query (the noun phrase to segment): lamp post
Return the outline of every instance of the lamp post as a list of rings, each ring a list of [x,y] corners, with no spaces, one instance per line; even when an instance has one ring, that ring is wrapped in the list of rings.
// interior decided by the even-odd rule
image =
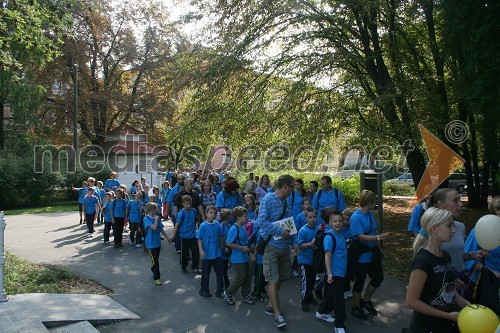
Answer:
[[[4,252],[4,236],[5,222],[4,213],[2,210],[0,213],[0,302],[6,302],[7,300],[7,296],[4,287],[4,265],[6,260]]]
[[[78,150],[78,135],[77,130],[78,108],[78,64],[74,64],[73,66],[74,88],[74,117],[73,121],[74,127],[73,139],[74,149],[77,154]]]

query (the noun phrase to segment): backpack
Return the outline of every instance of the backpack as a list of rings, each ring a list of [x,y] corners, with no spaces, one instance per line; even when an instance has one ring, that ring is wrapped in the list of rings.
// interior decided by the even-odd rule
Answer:
[[[325,263],[325,255],[324,242],[324,238],[328,236],[332,238],[333,244],[332,253],[336,247],[336,239],[331,233],[327,233],[323,230],[318,230],[316,234],[314,245],[313,254],[312,268],[315,273],[324,273],[326,268]]]
[[[247,233],[247,238],[249,238],[253,235],[252,232],[254,221],[250,221],[246,223],[244,227]]]
[[[224,248],[223,253],[224,256],[229,258],[231,256],[233,248],[227,246],[227,241],[226,244]],[[236,238],[234,243],[239,242],[239,231],[237,225],[236,227]],[[230,230],[232,228],[231,226]],[[229,229],[228,232],[229,234]],[[227,239],[227,236],[226,237]]]

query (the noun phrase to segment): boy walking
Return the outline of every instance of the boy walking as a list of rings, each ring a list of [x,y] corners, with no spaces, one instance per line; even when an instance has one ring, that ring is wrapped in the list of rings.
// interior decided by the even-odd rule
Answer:
[[[240,287],[242,288],[242,302],[252,305],[256,303],[251,295],[251,281],[252,277],[251,273],[249,260],[255,261],[255,257],[250,251],[246,230],[243,226],[247,221],[248,217],[246,208],[238,206],[233,209],[233,217],[237,220],[229,230],[226,242],[227,247],[233,248],[230,258],[234,271],[235,275],[231,281],[229,288],[223,292],[223,296],[226,302],[230,305],[234,305],[235,303],[232,296],[237,292]]]
[[[306,224],[299,231],[297,240],[299,249],[298,256],[298,263],[300,267],[302,275],[301,292],[301,299],[300,306],[303,311],[309,311],[309,304],[317,304],[312,295],[314,287],[316,275],[312,266],[313,260],[313,248],[315,243],[315,239],[318,229],[316,225],[316,212],[310,207],[308,207],[305,212],[306,220]]]
[[[159,263],[159,256],[161,249],[161,233],[164,237],[168,237],[166,233],[163,229],[163,225],[160,220],[162,219],[157,215],[158,209],[157,205],[153,203],[148,203],[145,210],[147,215],[144,217],[143,221],[146,232],[145,237],[145,245],[147,249],[149,249],[152,261],[151,270],[153,274],[154,283],[157,285],[161,285]]]
[[[172,237],[168,238],[168,242],[172,242],[176,235],[179,233],[181,245],[181,272],[185,274],[187,272],[186,268],[188,263],[188,258],[189,252],[191,252],[192,264],[191,272],[198,274],[200,273],[199,266],[199,252],[197,240],[195,236],[196,228],[196,212],[194,208],[192,208],[192,198],[188,195],[184,195],[181,200],[183,208],[177,215],[176,223]]]
[[[345,240],[341,233],[343,221],[343,216],[341,211],[336,210],[330,212],[325,216],[328,220],[332,231],[327,233],[324,237],[323,244],[325,252],[325,266],[327,275],[326,278],[324,299],[316,314],[316,318],[335,323],[335,333],[345,333],[345,323],[346,316],[344,294],[344,285],[346,276],[347,264],[347,248]],[[334,313],[335,317],[331,314]]]
[[[217,210],[214,205],[208,205],[205,212],[206,217],[206,221],[201,224],[197,233],[199,253],[202,260],[202,267],[201,286],[199,294],[204,297],[210,297],[212,296],[209,291],[209,279],[212,265],[215,268],[217,287],[215,294],[218,297],[222,297],[223,283],[223,273],[221,243],[222,235],[220,226],[218,222],[214,221]]]

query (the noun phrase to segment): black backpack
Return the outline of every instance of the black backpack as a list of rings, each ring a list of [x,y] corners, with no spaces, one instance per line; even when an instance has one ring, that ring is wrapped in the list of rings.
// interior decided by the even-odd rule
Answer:
[[[226,243],[223,250],[223,254],[224,256],[229,258],[231,256],[233,248],[227,246],[227,243]],[[238,242],[239,243],[239,230],[237,226],[236,227],[236,238],[234,243]],[[231,227],[230,230],[232,227],[231,225]],[[229,234],[229,229],[228,232]],[[241,244],[237,244],[239,245]],[[233,225],[234,227],[234,224]],[[227,239],[227,236],[226,237]]]
[[[316,234],[314,245],[313,254],[312,268],[315,273],[324,273],[326,268],[325,263],[325,255],[324,242],[324,238],[328,236],[332,238],[333,243],[332,252],[333,253],[336,247],[336,240],[334,236],[330,233],[328,233],[323,230],[318,230]]]

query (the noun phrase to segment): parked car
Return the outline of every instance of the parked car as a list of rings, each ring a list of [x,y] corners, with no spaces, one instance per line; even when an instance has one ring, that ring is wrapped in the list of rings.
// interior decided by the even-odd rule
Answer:
[[[413,180],[412,175],[411,173],[405,173],[393,179],[387,180],[387,182],[392,182],[405,183],[411,186],[415,185],[414,184]]]
[[[448,187],[451,188],[456,189],[460,194],[466,193],[467,183],[466,173],[452,173],[448,178]]]

